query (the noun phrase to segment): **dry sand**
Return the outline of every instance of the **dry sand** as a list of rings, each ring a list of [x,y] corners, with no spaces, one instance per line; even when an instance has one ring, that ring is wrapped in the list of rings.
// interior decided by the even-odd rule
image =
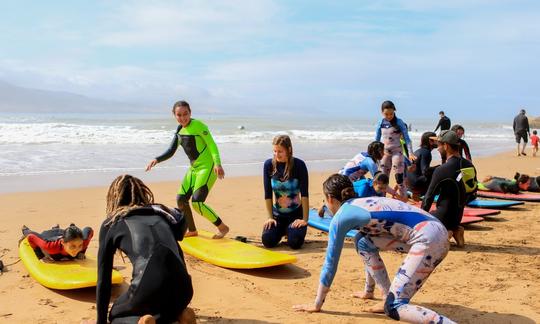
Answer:
[[[540,204],[527,203],[521,207],[505,211],[480,223],[467,228],[465,249],[458,249],[453,245],[448,256],[432,275],[412,301],[429,307],[460,323],[540,323]],[[199,323],[355,323],[361,321],[372,323],[395,323],[384,316],[363,312],[376,301],[364,301],[349,297],[353,291],[362,289],[364,280],[363,262],[356,254],[351,242],[346,243],[337,275],[322,312],[315,314],[296,313],[291,309],[294,304],[312,302],[315,296],[320,271],[326,247],[327,237],[319,231],[309,228],[304,249],[292,251],[284,243],[275,249],[298,256],[297,264],[252,271],[238,271],[219,268],[186,255],[189,271],[193,278],[195,293],[191,306],[195,309]],[[82,319],[95,317],[95,289],[88,289],[61,292],[44,288],[29,276],[22,263],[18,261],[17,244],[22,223],[36,230],[45,229],[57,223],[65,227],[71,222],[98,228],[104,216],[106,188],[84,188],[80,189],[44,192],[7,194],[0,196],[0,257],[8,266],[8,271],[0,275],[0,323],[77,323]],[[230,238],[239,235],[247,236],[253,244],[260,245],[261,228],[265,217],[261,177],[237,177],[218,181],[207,202],[218,211],[231,229]],[[512,177],[515,170],[539,176],[540,157],[517,157],[507,153],[474,161],[481,177],[489,174]],[[149,184],[158,201],[173,206],[178,181]],[[330,173],[310,173],[310,198],[313,207],[322,201],[321,183]],[[386,252],[382,254],[390,273],[395,272],[404,255]],[[115,264],[124,267],[122,271],[126,283],[113,289],[114,297],[126,289],[130,276],[130,266],[116,259]],[[212,226],[200,216],[195,216],[199,228],[213,230]],[[89,253],[97,254],[97,235],[90,244]]]

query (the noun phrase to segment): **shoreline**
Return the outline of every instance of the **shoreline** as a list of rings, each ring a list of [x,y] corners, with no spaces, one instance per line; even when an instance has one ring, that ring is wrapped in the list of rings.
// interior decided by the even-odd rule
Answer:
[[[540,323],[540,239],[537,234],[540,230],[540,204],[527,203],[521,207],[505,210],[501,214],[466,228],[466,249],[458,249],[452,246],[449,255],[430,277],[413,300],[414,304],[424,305],[460,323]],[[186,263],[194,284],[195,294],[191,304],[200,323],[339,323],[352,323],[364,318],[371,323],[396,323],[383,315],[367,313],[365,309],[377,302],[349,298],[351,292],[363,289],[364,275],[362,263],[350,241],[346,242],[337,274],[322,313],[312,314],[297,313],[292,310],[292,305],[312,302],[315,296],[327,242],[327,235],[309,227],[304,248],[293,251],[284,244],[272,249],[297,256],[298,262],[291,265],[255,270],[230,270],[214,266],[187,255]],[[97,231],[88,248],[88,254],[97,255],[99,225],[104,221],[106,186],[98,187],[0,194],[0,212],[3,216],[3,225],[0,229],[0,257],[9,270],[0,276],[0,321],[10,321],[16,323],[47,323],[62,322],[77,323],[82,319],[95,318],[95,288],[60,292],[44,288],[31,277],[18,258],[17,242],[21,234],[20,227],[24,224],[35,230],[43,230],[53,225],[67,226],[71,221],[80,226],[91,226]],[[207,201],[231,228],[230,237],[241,235],[247,237],[252,245],[260,246],[260,236],[265,215],[261,176],[231,176],[217,182]],[[537,174],[537,160],[530,157],[515,157],[511,151],[490,157],[476,159],[475,164],[478,169],[480,178],[489,174],[511,177],[515,171]],[[158,202],[171,206],[175,206],[175,194],[180,179],[173,181],[147,182]],[[310,207],[318,206],[322,201],[322,183],[333,171],[310,171]],[[131,274],[131,265],[115,258],[115,264],[125,278],[125,283],[113,289],[113,300],[127,288]],[[382,256],[390,273],[394,273],[404,256],[393,252],[382,252]],[[213,226],[201,216],[194,215],[197,228],[213,231]]]

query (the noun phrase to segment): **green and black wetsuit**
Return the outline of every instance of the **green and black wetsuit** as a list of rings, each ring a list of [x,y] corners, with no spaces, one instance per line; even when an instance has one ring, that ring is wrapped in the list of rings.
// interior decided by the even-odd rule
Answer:
[[[167,151],[155,158],[159,162],[165,161],[174,155],[179,145],[183,147],[184,151],[189,159],[191,165],[187,172],[177,193],[177,199],[178,207],[184,212],[188,225],[189,231],[195,231],[196,228],[189,205],[189,200],[191,197],[193,208],[200,214],[217,226],[221,225],[221,220],[214,210],[204,203],[207,197],[209,192],[217,179],[217,176],[213,169],[217,165],[221,165],[219,152],[216,144],[206,125],[202,122],[192,118],[186,128],[179,125],[170,145]]]

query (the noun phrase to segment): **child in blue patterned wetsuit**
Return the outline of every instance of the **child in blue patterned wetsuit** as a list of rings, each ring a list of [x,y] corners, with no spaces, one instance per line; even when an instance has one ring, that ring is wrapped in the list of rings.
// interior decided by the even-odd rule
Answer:
[[[412,153],[412,143],[409,137],[407,127],[405,123],[395,115],[396,108],[391,101],[386,101],[382,103],[381,110],[383,117],[377,126],[375,140],[384,142],[384,155],[381,160],[379,169],[389,176],[392,169],[399,188],[399,192],[402,199],[406,199],[407,193],[404,181],[404,157],[400,139],[402,136],[407,146],[410,161],[415,161],[416,157]]]
[[[285,234],[288,238],[288,245],[294,249],[298,249],[303,245],[307,229],[307,224],[309,209],[308,186],[308,173],[305,163],[300,159],[293,157],[292,144],[290,138],[286,134],[274,137],[273,146],[274,158],[265,160],[263,174],[266,208],[269,217],[263,225],[262,241],[265,247],[275,247]],[[275,195],[275,202],[272,200]]]
[[[392,199],[380,197],[356,198],[350,180],[342,175],[335,174],[329,177],[322,186],[328,206],[334,216],[329,229],[329,240],[324,264],[322,268],[317,296],[313,304],[294,306],[298,311],[319,312],[321,309],[336,273],[346,233],[353,228],[361,228],[355,238],[357,250],[374,282],[383,292],[383,302],[370,310],[374,312],[383,312],[393,319],[413,323],[455,323],[449,319],[429,309],[416,305],[410,305],[409,301],[421,287],[435,268],[445,257],[449,248],[446,229],[442,223],[428,213],[411,205]],[[391,283],[384,264],[379,254],[379,250],[391,250],[408,253]],[[366,282],[366,291],[373,288],[373,282]]]

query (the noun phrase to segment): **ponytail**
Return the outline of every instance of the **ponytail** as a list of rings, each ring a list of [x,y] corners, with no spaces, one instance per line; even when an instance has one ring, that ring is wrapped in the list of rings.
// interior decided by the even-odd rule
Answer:
[[[347,176],[338,174],[332,174],[323,184],[323,191],[325,195],[330,196],[336,199],[341,202],[357,197],[353,187],[352,182]]]

